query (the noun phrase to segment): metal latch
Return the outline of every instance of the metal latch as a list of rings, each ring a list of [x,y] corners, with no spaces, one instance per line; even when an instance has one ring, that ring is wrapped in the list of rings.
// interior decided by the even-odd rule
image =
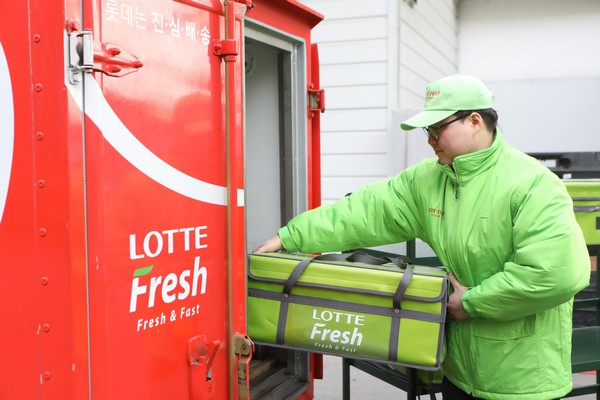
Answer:
[[[217,39],[213,41],[213,53],[218,56],[223,57],[226,62],[235,62],[239,53],[237,40],[233,39]]]
[[[93,45],[92,31],[75,31],[68,34],[69,49],[68,52],[68,79],[71,84],[75,84],[81,81],[80,77],[82,72],[91,72],[94,68]]]
[[[245,400],[250,398],[250,364],[254,350],[254,344],[249,337],[240,335],[235,335],[233,341],[234,352],[238,357],[238,395],[240,400]]]
[[[136,71],[143,66],[143,63],[135,56],[129,53],[124,49],[116,44],[106,43],[101,43],[100,49],[94,49],[94,71],[98,71],[110,76],[117,77],[121,77]]]
[[[325,91],[322,89],[314,89],[312,84],[310,84],[308,89],[309,99],[309,112],[319,111],[323,114],[325,111]]]
[[[207,342],[206,336],[202,335],[198,335],[188,340],[188,352],[187,356],[188,366],[188,374],[189,396],[190,400],[209,400],[215,398],[215,390],[211,368],[218,349],[220,345],[220,341],[216,340],[212,342]]]

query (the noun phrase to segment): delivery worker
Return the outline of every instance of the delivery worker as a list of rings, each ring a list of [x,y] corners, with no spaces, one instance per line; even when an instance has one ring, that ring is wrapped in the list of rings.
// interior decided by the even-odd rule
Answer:
[[[282,247],[289,252],[329,252],[394,243],[420,238],[430,246],[450,273],[453,290],[447,306],[447,354],[443,365],[444,379],[442,391],[445,400],[482,398],[510,400],[554,399],[566,394],[572,389],[571,358],[572,304],[574,295],[589,284],[590,262],[583,235],[574,217],[572,202],[561,180],[538,161],[517,150],[506,142],[497,123],[497,112],[492,108],[493,96],[480,80],[464,75],[453,75],[433,82],[426,87],[425,110],[401,124],[403,130],[423,128],[437,157],[424,160],[393,177],[367,186],[336,202],[304,213],[294,218],[273,237],[257,248],[256,252],[279,251]]]

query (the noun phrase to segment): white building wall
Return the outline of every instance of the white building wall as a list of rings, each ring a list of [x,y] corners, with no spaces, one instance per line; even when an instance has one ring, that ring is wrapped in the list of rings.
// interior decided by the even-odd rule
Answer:
[[[479,77],[486,82],[495,95],[495,108],[499,111],[500,124],[508,140],[517,147],[527,152],[600,151],[600,142],[596,115],[600,109],[600,0],[487,0],[462,0],[458,6],[459,24],[459,70]]]
[[[409,114],[401,110],[422,107],[425,84],[429,81],[456,71],[456,18],[453,0],[420,0],[412,6],[408,0],[376,0],[369,2],[357,0],[303,0],[304,4],[324,14],[325,18],[313,31],[313,41],[319,44],[321,68],[321,85],[326,91],[326,111],[322,116],[321,146],[322,176],[322,202],[329,203],[367,184],[395,174],[407,165],[407,153],[413,155],[412,159],[421,159],[415,152],[425,152],[426,143],[421,133],[407,135],[399,129],[399,119]],[[420,150],[414,150],[415,142]]]
[[[500,112],[500,123],[508,140],[517,147],[527,152],[600,151],[595,117],[600,107],[600,1],[595,0],[375,0],[368,2],[355,0],[303,0],[305,4],[323,13],[326,19],[314,30],[314,41],[320,44],[322,80],[327,96],[327,111],[322,117],[322,202],[328,203],[368,183],[392,175],[426,157],[433,156],[421,132],[404,133],[399,127],[400,122],[422,108],[424,88],[427,82],[458,71],[478,76],[493,90],[496,99],[495,108]]]
[[[389,127],[393,152],[389,156],[394,173],[416,163],[426,157],[434,157],[421,128],[407,133],[400,129],[400,122],[406,119],[422,109],[426,85],[433,80],[456,73],[458,61],[457,52],[457,22],[455,0],[418,0],[412,7],[405,1],[400,2],[399,50],[399,87],[397,104],[391,109],[391,123]]]
[[[326,16],[313,32],[313,42],[318,43],[321,67],[321,86],[326,92],[326,111],[321,118],[322,203],[332,202],[366,184],[382,178],[386,175],[387,150],[387,107],[389,90],[388,63],[389,24],[387,0],[376,0],[366,7],[362,0],[307,0],[302,2]]]
[[[426,83],[457,72],[472,74],[482,79],[494,92],[501,125],[508,140],[517,147],[528,152],[564,151],[600,151],[596,116],[600,108],[600,0],[373,0],[368,2],[356,0],[299,0],[325,15],[325,20],[314,29],[313,40],[320,45],[322,84],[327,96],[327,111],[322,116],[322,202],[329,203],[371,182],[390,176],[424,158],[434,156],[421,131],[406,133],[399,128],[400,122],[422,109]],[[388,246],[385,250],[403,253],[402,246]],[[419,251],[427,252],[426,246],[418,242]]]
[[[593,0],[460,0],[458,11],[460,26],[459,39],[459,68],[466,73],[473,73],[488,81],[506,80],[543,79],[598,76],[600,72],[600,1]]]

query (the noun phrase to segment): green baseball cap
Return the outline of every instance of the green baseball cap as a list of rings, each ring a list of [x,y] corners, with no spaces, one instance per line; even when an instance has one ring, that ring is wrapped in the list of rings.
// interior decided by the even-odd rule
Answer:
[[[491,108],[494,99],[492,94],[486,86],[479,79],[466,75],[457,74],[451,76],[445,77],[430,83],[426,88],[425,103],[424,110],[416,115],[401,123],[401,128],[408,131],[416,128],[420,128],[430,126],[452,115],[458,111],[469,110],[478,110]]]

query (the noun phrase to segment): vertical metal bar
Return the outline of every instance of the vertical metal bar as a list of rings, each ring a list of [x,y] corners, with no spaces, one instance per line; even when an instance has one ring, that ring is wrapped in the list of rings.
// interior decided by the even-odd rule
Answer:
[[[227,321],[228,360],[229,380],[229,399],[237,400],[237,362],[234,350],[234,298],[233,294],[234,286],[234,267],[237,261],[236,252],[236,240],[238,231],[237,204],[237,171],[236,164],[237,160],[236,131],[235,132],[236,122],[235,62],[236,57],[225,56],[225,106],[226,142],[227,150],[226,154],[228,202],[227,213],[227,230],[228,234],[227,241],[228,252],[227,267],[227,308],[228,312]],[[225,30],[225,40],[235,39],[235,4],[233,0],[229,0],[224,2]]]
[[[416,258],[416,240],[414,239],[411,240],[406,242],[406,245],[407,257],[414,261]]]
[[[320,114],[316,111],[309,111],[311,131],[308,138],[311,151],[310,157],[309,198],[309,208],[317,208],[321,203],[321,168],[320,125]],[[311,80],[310,84],[312,84],[314,89],[320,89],[320,69],[318,47],[316,44],[312,44],[310,50],[310,56]]]
[[[87,138],[86,121],[85,113],[86,107],[86,97],[85,72],[81,73],[82,97],[81,123],[82,131],[82,150],[83,186],[83,192],[84,214],[83,218],[84,230],[84,240],[85,268],[86,300],[87,326],[87,355],[88,381],[89,393],[88,391],[89,400],[92,400],[93,396],[92,363],[92,352],[91,299],[89,251],[89,213],[88,180]],[[80,21],[82,26],[88,21],[93,21],[92,12],[89,17],[86,12],[86,7],[89,7],[88,12],[91,8],[88,2],[87,6],[83,0],[79,0],[79,5]]]
[[[351,387],[350,374],[350,360],[346,358],[342,358],[342,384],[343,400],[350,400],[351,395],[350,391]]]

